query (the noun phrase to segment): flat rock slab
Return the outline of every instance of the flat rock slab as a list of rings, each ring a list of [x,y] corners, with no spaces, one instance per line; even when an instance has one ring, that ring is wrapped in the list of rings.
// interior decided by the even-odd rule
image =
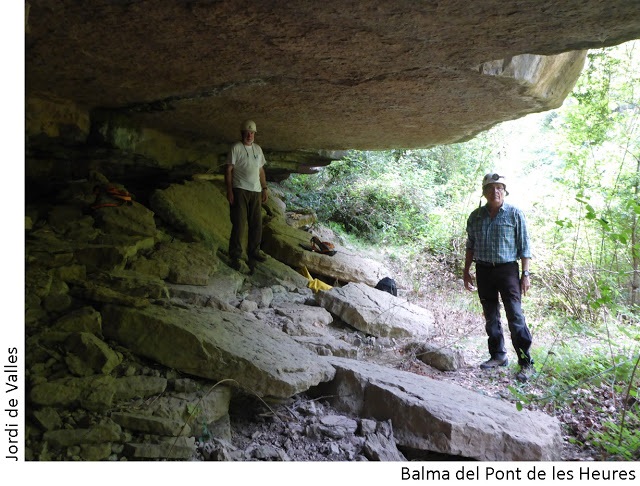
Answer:
[[[196,452],[195,438],[191,437],[168,438],[157,436],[153,438],[158,443],[129,443],[125,444],[125,449],[127,456],[137,460],[169,459],[184,460],[190,459]]]
[[[227,273],[220,272],[214,275],[206,286],[167,284],[171,297],[179,298],[190,304],[205,306],[212,301],[228,303],[235,299],[245,280],[244,276],[237,272],[230,271]]]
[[[326,329],[333,321],[333,317],[325,308],[295,303],[283,302],[271,304],[277,315],[282,316],[292,323],[285,326],[288,335],[309,336],[324,336],[326,333]]]
[[[266,286],[280,285],[291,292],[301,288],[306,288],[308,284],[308,280],[293,268],[275,258],[268,258],[266,262],[258,263],[254,272],[250,276],[251,283],[255,286],[268,287]]]
[[[150,196],[150,204],[152,209],[160,218],[176,227],[196,241],[201,241],[211,248],[227,248],[231,227],[231,223],[228,214],[228,203],[226,199],[226,193],[221,192],[222,186],[220,182],[210,181],[186,181],[181,184],[173,184],[165,189],[158,189]]]
[[[332,366],[285,334],[257,320],[248,320],[240,314],[210,309],[187,309],[150,306],[142,310],[107,304],[103,310],[103,331],[105,336],[117,341],[135,353],[154,360],[164,365],[192,375],[215,380],[233,379],[245,391],[268,397],[285,398],[292,396],[333,377],[335,372]]]
[[[336,369],[336,375],[333,381],[320,387],[319,393],[332,397],[333,405],[343,411],[378,420],[391,420],[396,441],[399,446],[419,450],[436,452],[485,461],[556,461],[561,459],[562,439],[559,420],[540,412],[532,411],[517,411],[514,404],[498,399],[485,396],[456,385],[431,379],[427,377],[346,358],[325,357]]]
[[[300,245],[310,245],[311,234],[305,231],[288,226],[283,220],[275,219],[264,227],[262,248],[276,259],[295,269],[306,267],[313,276],[324,276],[329,283],[337,280],[341,282],[365,282],[373,287],[382,278],[390,274],[390,270],[381,263],[371,259],[360,256],[353,250],[349,250],[340,246],[337,242],[333,242],[337,251],[335,255],[330,256],[303,249]]]
[[[396,338],[413,337],[428,337],[433,334],[434,316],[430,311],[410,303],[403,299],[360,283],[351,283],[339,288],[335,287],[328,291],[318,292],[317,299],[320,305],[349,325],[365,333],[378,337],[391,337]]]

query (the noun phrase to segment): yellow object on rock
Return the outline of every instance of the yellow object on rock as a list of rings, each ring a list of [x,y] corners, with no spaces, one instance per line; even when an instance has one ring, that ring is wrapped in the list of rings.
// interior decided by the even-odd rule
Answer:
[[[305,265],[299,272],[309,280],[308,287],[312,289],[314,292],[318,292],[320,290],[329,290],[333,287],[329,285],[316,278],[312,278]]]

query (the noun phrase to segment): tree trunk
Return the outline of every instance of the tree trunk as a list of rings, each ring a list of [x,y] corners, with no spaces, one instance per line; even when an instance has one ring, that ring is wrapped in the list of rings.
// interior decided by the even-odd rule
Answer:
[[[638,296],[640,288],[640,251],[638,239],[638,214],[633,207],[631,244],[632,268],[631,297],[630,295],[631,306],[634,307],[638,304]],[[640,162],[640,158],[636,158],[637,163],[636,170],[636,179],[634,185],[634,201],[636,205],[640,205],[639,194]]]

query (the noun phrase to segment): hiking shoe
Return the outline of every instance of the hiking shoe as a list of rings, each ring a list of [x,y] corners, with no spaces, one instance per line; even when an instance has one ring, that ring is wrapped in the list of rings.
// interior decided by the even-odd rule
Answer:
[[[525,365],[527,366],[521,366],[519,371],[518,372],[515,377],[519,382],[523,383],[527,382],[531,375],[533,371],[531,366],[529,365]]]
[[[260,250],[259,249],[256,253],[251,256],[251,260],[254,260],[260,262],[264,262],[267,260],[268,256],[264,251]]]
[[[257,260],[253,259],[249,259],[247,263],[248,263],[248,266],[249,274],[253,275],[255,273],[258,262]]]
[[[500,359],[492,358],[482,363],[480,366],[481,369],[492,369],[498,367],[503,367],[508,365],[508,358],[507,357]]]
[[[230,264],[231,268],[232,268],[237,271],[243,273],[249,273],[250,269],[247,266],[242,260],[238,259],[232,259]]]

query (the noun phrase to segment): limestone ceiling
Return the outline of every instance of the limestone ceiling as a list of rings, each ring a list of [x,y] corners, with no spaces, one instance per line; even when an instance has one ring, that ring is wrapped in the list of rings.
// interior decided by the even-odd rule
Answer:
[[[395,0],[350,1],[324,0],[181,1],[175,0],[29,0],[26,4],[26,93],[72,100],[85,107],[113,110],[132,117],[137,123],[201,140],[231,141],[237,139],[240,121],[249,116],[258,123],[258,141],[267,149],[285,151],[299,149],[370,149],[423,147],[463,139],[498,122],[558,106],[575,81],[585,53],[572,53],[550,61],[522,54],[550,55],[617,44],[640,37],[640,1],[634,0],[460,0],[439,1]]]

